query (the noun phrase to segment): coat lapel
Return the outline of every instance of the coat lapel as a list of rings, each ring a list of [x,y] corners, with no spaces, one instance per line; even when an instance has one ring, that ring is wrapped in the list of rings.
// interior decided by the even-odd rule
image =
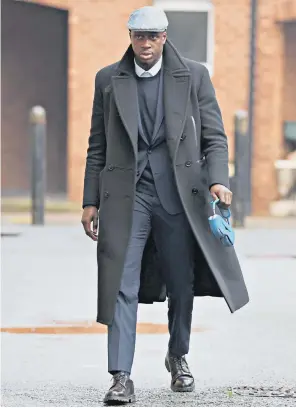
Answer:
[[[163,69],[160,74],[159,86],[157,103],[156,114],[154,129],[152,139],[152,143],[154,142],[157,136],[159,130],[164,118],[164,111],[163,107],[164,103],[163,94]]]
[[[138,104],[137,108],[138,112],[138,127],[139,133],[147,145],[151,145],[150,144],[143,129],[142,121],[140,112],[139,103]]]
[[[164,53],[164,88],[163,92],[164,98],[164,110],[166,129],[167,142],[172,161],[174,161],[186,120],[187,112],[190,100],[191,82],[191,74],[188,68],[179,54],[172,44],[167,40]]]
[[[128,76],[113,76],[112,81],[115,102],[121,119],[124,126],[130,138],[134,151],[136,158],[137,156],[138,126],[138,107],[137,88],[136,79],[132,75]]]
[[[190,74],[188,73],[180,75],[174,75],[168,72],[166,72],[164,79],[164,105],[166,128],[167,142],[172,160],[174,161],[176,152],[179,145],[180,138],[184,129],[187,110],[190,98],[191,80]]]
[[[171,158],[174,161],[181,135],[184,129],[190,98],[191,82],[191,76],[190,71],[183,59],[168,39],[164,48],[164,55],[163,79],[160,88],[163,88],[163,97],[158,98],[157,116],[152,141],[156,138],[159,129],[165,117],[167,141]],[[137,150],[139,126],[139,111],[137,89],[137,84],[134,75],[134,56],[131,45],[120,62],[118,68],[118,75],[112,78],[112,83],[115,102],[123,124],[131,141],[136,158],[137,156]]]

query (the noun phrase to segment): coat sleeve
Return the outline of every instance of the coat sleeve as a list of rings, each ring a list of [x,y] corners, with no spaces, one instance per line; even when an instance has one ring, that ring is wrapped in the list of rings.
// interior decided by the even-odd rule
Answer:
[[[209,188],[215,184],[221,184],[229,188],[228,148],[228,143],[224,128],[220,109],[216,98],[215,91],[210,78],[207,68],[203,67],[204,71],[202,77],[200,87],[198,93],[198,97],[200,109],[201,123],[201,144],[202,152],[206,157],[208,172]]]
[[[100,72],[98,72],[95,81],[95,87],[92,110],[90,134],[88,144],[84,181],[83,201],[82,206],[83,208],[87,206],[96,206],[98,209],[100,205],[99,199],[100,195],[99,190],[99,175],[105,165],[106,155],[106,139],[104,121],[104,116],[103,99],[102,88],[100,82]]]

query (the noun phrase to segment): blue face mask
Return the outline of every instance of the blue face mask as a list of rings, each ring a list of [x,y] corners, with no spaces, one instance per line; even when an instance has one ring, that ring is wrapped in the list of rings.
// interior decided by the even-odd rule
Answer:
[[[219,199],[211,202],[213,210],[213,215],[208,218],[209,222],[210,228],[214,236],[226,247],[233,246],[235,238],[234,232],[230,224],[229,219],[231,215],[230,209],[223,209],[219,208],[222,215],[216,214],[216,205],[219,201]]]

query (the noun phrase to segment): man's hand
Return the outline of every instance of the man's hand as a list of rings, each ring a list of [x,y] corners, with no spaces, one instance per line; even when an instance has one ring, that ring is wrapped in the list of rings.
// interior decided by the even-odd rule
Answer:
[[[88,206],[84,208],[81,221],[83,225],[86,235],[88,235],[93,241],[97,241],[98,239],[98,209],[94,206]]]
[[[210,188],[210,192],[212,196],[214,199],[215,201],[218,197],[219,198],[222,208],[227,208],[231,205],[232,199],[232,192],[227,188],[223,185],[219,184],[215,184]]]

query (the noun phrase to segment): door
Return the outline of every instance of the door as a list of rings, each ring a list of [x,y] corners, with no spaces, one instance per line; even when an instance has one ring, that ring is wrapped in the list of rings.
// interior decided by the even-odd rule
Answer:
[[[47,194],[64,195],[67,190],[67,110],[68,66],[68,11],[22,1],[2,0],[1,30],[2,62],[1,72],[2,86],[2,148],[1,152],[2,180],[2,195],[26,195],[30,193],[31,177],[29,114],[31,108],[36,105],[40,105],[45,108],[47,115]]]

